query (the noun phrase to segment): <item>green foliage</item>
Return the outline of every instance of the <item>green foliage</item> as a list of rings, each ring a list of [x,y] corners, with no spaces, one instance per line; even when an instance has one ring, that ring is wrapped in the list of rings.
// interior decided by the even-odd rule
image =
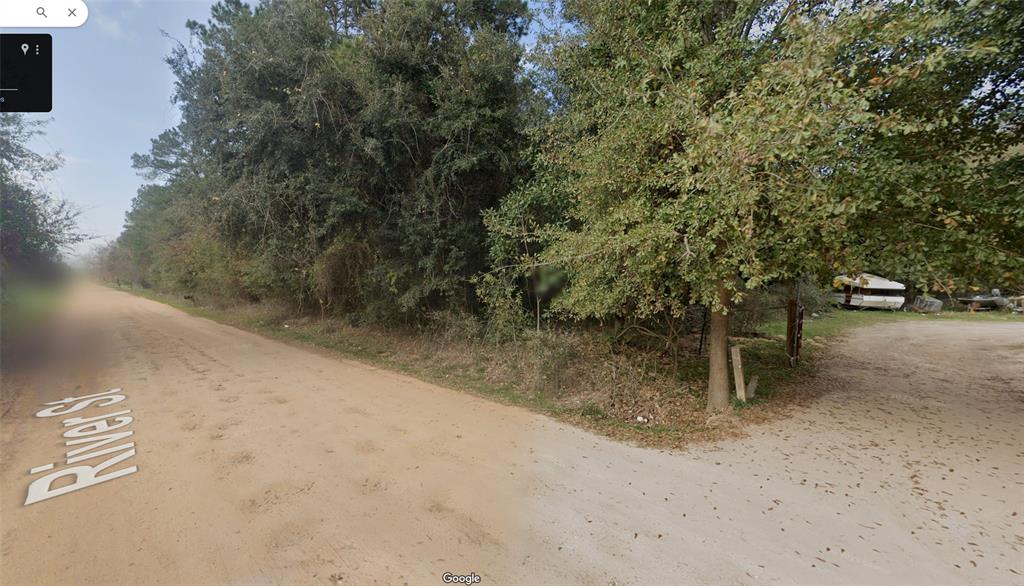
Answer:
[[[569,4],[579,35],[555,49],[551,60],[570,97],[538,138],[536,177],[488,218],[493,237],[491,253],[500,272],[509,263],[523,276],[541,265],[563,269],[568,282],[552,306],[572,317],[683,315],[689,304],[719,305],[715,286],[723,282],[735,299],[768,284],[805,276],[825,283],[835,271],[872,269],[931,288],[983,283],[1020,289],[1024,272],[1020,140],[1024,50],[1021,9],[1011,2],[938,3],[859,3],[842,7],[814,3],[608,2],[581,0]]]
[[[65,201],[53,198],[40,185],[40,180],[58,168],[62,162],[59,155],[47,156],[32,151],[28,146],[29,139],[42,132],[41,128],[44,122],[26,120],[22,114],[0,113],[0,294],[6,294],[6,284],[11,274],[32,278],[48,276],[60,271],[62,254],[88,237],[77,229],[78,211]]]
[[[476,279],[477,291],[487,310],[487,333],[489,337],[497,341],[516,340],[529,321],[523,307],[519,288],[515,280],[507,279],[508,275],[498,271],[493,271],[480,276]]]
[[[521,105],[527,90],[521,75],[519,37],[524,34],[528,15],[522,1],[492,0],[483,2],[266,0],[253,7],[231,0],[213,6],[209,23],[190,23],[191,43],[179,46],[167,61],[177,78],[175,99],[182,109],[182,123],[154,140],[150,153],[133,158],[143,174],[166,183],[140,192],[119,244],[145,277],[158,285],[186,289],[210,286],[250,297],[287,299],[301,306],[361,313],[384,319],[415,317],[428,310],[446,307],[472,308],[477,301],[468,280],[486,267],[486,233],[481,213],[499,202],[521,171]],[[152,222],[170,227],[158,232],[145,227]],[[222,271],[213,255],[230,265]]]
[[[375,261],[372,251],[367,244],[347,235],[341,236],[318,257],[314,264],[313,271],[314,288],[317,299],[323,310],[339,310],[350,313],[356,311],[365,306],[366,300],[367,274],[373,267]]]
[[[734,299],[800,279],[825,285],[837,271],[872,270],[931,291],[997,286],[1012,292],[1024,288],[1024,148],[1021,144],[1024,12],[1008,0],[900,3],[703,2],[564,1],[564,20],[541,34],[527,68],[521,42],[531,16],[520,0],[265,0],[254,5],[227,0],[213,6],[208,22],[188,24],[193,36],[168,57],[183,121],[162,134],[133,163],[157,184],[140,189],[121,237],[106,255],[109,274],[161,288],[291,303],[305,309],[342,312],[354,320],[407,321],[488,309],[487,335],[507,340],[555,318],[614,318],[642,325],[682,319],[694,304],[717,305],[716,284],[724,282]]]

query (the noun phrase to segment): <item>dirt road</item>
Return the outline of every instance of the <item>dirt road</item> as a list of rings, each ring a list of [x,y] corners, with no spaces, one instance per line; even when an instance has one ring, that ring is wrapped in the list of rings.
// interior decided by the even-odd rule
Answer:
[[[835,359],[821,381],[836,389],[784,421],[756,428],[748,438],[671,454],[619,444],[524,411],[195,318],[160,304],[91,285],[78,288],[59,329],[37,366],[3,374],[0,583],[8,584],[442,584],[442,573],[479,574],[482,583],[602,584],[804,582],[1024,583],[1024,323],[901,322],[857,332]],[[129,409],[136,455],[104,472],[135,465],[136,473],[24,506],[29,482],[66,467],[65,417],[88,418]],[[70,416],[35,417],[42,404],[116,388],[126,399],[112,406],[90,405]],[[55,468],[30,474],[30,469],[52,463]],[[83,462],[94,466],[111,454]]]

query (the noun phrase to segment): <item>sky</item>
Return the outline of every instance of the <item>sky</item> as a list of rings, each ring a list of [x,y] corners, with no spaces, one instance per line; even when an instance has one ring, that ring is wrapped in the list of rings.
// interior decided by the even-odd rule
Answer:
[[[164,60],[177,40],[187,41],[186,20],[207,20],[212,2],[199,0],[87,0],[89,19],[80,29],[6,29],[2,32],[46,32],[53,36],[53,108],[50,114],[26,114],[33,119],[50,119],[45,135],[35,139],[31,147],[42,153],[62,152],[66,164],[50,178],[47,186],[52,194],[72,202],[81,210],[80,227],[95,238],[79,246],[72,255],[81,255],[98,245],[116,238],[122,229],[125,215],[138,188],[145,182],[131,167],[131,154],[149,151],[150,139],[178,123],[178,111],[170,100],[174,80]]]

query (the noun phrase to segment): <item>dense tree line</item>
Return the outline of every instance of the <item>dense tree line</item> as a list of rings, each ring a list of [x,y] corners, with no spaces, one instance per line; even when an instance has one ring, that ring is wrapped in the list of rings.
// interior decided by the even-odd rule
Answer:
[[[62,270],[62,255],[87,237],[78,228],[78,211],[66,201],[52,197],[43,187],[41,181],[61,165],[60,155],[43,155],[32,150],[28,143],[32,137],[42,132],[44,122],[28,120],[23,114],[3,112],[0,116],[0,297],[5,298],[11,278],[39,279],[52,277]]]
[[[255,299],[286,298],[306,307],[341,310],[376,319],[414,318],[420,311],[445,307],[472,309],[479,305],[469,279],[487,268],[483,211],[495,206],[522,175],[523,103],[529,96],[520,69],[528,15],[524,2],[506,0],[449,2],[269,1],[253,7],[231,0],[215,6],[209,23],[189,23],[192,37],[168,59],[177,80],[174,98],[183,113],[181,124],[154,140],[151,152],[134,158],[136,167],[163,181],[141,189],[128,216],[125,232],[110,253],[112,263],[135,278],[159,286]]]
[[[583,321],[679,315],[697,303],[713,310],[709,406],[721,409],[729,396],[725,355],[730,309],[752,291],[804,278],[826,285],[836,272],[870,269],[935,292],[978,285],[1020,289],[1024,280],[1024,128],[1024,10],[1013,0],[831,3],[763,0],[626,2],[570,0],[557,4],[562,24],[553,33],[530,35],[537,49],[528,62],[523,48],[531,17],[527,3],[513,0],[265,0],[254,6],[228,0],[216,5],[207,24],[189,23],[191,37],[169,57],[183,122],[160,136],[133,163],[156,182],[139,190],[123,233],[106,254],[112,273],[155,286],[253,300],[274,298],[360,320],[414,320],[437,308],[484,312],[495,330],[522,328],[529,313]]]

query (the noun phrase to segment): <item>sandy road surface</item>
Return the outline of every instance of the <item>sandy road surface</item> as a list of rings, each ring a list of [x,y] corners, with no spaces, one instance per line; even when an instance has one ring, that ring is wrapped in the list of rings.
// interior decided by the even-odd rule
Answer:
[[[93,286],[82,286],[38,366],[3,373],[0,583],[12,584],[292,584],[441,583],[442,572],[477,573],[488,583],[583,583],[587,584],[809,582],[1024,583],[1024,323],[901,323],[859,331],[849,341],[861,357],[841,353],[821,380],[836,390],[784,421],[758,428],[746,439],[669,454],[615,443],[526,412],[199,319],[160,304]],[[89,407],[75,415],[92,416],[132,408],[138,473],[23,507],[31,468],[53,462],[65,467],[61,417],[34,418],[42,402],[121,387],[128,399],[113,407]]]

